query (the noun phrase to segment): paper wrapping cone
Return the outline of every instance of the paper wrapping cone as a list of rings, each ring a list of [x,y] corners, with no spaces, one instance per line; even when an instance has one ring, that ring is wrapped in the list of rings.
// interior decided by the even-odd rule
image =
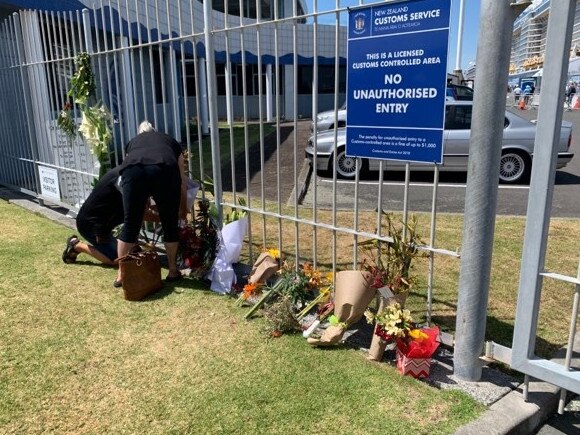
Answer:
[[[388,287],[379,290],[379,303],[378,312],[382,311],[386,306],[398,302],[403,309],[408,295],[408,292],[393,294]],[[381,361],[382,359],[388,343],[385,339],[374,334],[374,329],[371,344],[369,350],[368,359],[374,361]],[[385,293],[389,297],[384,297]],[[382,290],[386,289],[386,293]]]
[[[254,264],[251,272],[248,279],[248,283],[265,283],[272,275],[278,271],[279,266],[278,262],[267,253],[262,253],[258,258]]]
[[[349,325],[357,322],[363,316],[364,312],[376,293],[376,289],[370,288],[370,273],[359,271],[342,271],[337,273],[336,277],[334,303],[335,304],[334,313],[340,322]],[[310,338],[307,340],[309,344],[320,346],[328,346],[338,344],[341,340],[346,327],[338,325],[332,325],[325,330],[320,339]]]
[[[312,345],[323,346],[330,346],[338,344],[342,338],[345,330],[342,326],[335,325],[331,325],[325,330],[323,334],[319,339],[310,337],[307,340],[308,343]]]
[[[374,333],[376,329],[376,325],[374,326],[371,344],[369,350],[368,359],[374,361],[381,361],[383,357],[387,345],[387,341],[382,338],[378,336]],[[379,296],[380,301],[379,302],[378,312],[382,311],[386,305],[386,301],[384,297]]]
[[[357,322],[363,315],[365,310],[376,294],[376,289],[370,287],[371,273],[362,271],[341,271],[336,274],[335,292],[334,299],[335,304],[334,313],[340,322],[345,322],[349,325]]]

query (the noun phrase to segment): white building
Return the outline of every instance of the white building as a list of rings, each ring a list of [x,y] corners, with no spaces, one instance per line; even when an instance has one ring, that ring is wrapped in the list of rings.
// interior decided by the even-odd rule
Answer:
[[[28,62],[54,62],[56,67],[46,63],[46,78],[35,83],[35,92],[45,92],[47,102],[35,108],[44,113],[53,112],[54,119],[66,98],[64,89],[72,71],[72,57],[84,43],[81,25],[83,8],[91,9],[92,46],[87,49],[97,54],[94,62],[100,82],[100,96],[120,122],[122,137],[131,137],[138,120],[155,116],[157,123],[165,126],[165,130],[179,136],[183,128],[184,109],[188,118],[197,117],[207,131],[208,105],[203,1],[199,0],[68,0],[50,1],[28,0],[2,0],[0,4],[0,19],[18,10],[26,10],[21,21],[23,40],[36,42],[24,45]],[[307,23],[305,0],[260,0],[257,11],[255,0],[213,0],[212,27],[219,118],[231,121],[242,117],[272,120],[276,117],[287,119],[312,116],[313,94],[317,95],[317,110],[330,109],[334,105],[335,72],[339,71],[338,88],[342,100],[346,86],[346,27],[340,26]],[[318,64],[318,92],[313,92],[314,64]]]

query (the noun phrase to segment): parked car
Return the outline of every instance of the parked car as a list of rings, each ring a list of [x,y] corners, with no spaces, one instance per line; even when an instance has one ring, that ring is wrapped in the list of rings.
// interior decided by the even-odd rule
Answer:
[[[536,128],[535,124],[506,110],[500,169],[500,181],[506,183],[518,183],[527,181],[531,172],[531,168]],[[337,130],[337,142],[335,147],[334,139],[335,131],[321,132],[317,134],[316,159],[314,159],[314,136],[310,137],[306,149],[306,155],[314,164],[317,171],[331,176],[334,165],[334,153],[336,148],[336,171],[338,177],[353,179],[358,171],[378,170],[380,160],[353,157],[347,156],[345,151],[346,129],[342,128]],[[472,101],[453,101],[446,103],[444,140],[444,158],[439,170],[444,171],[467,172],[472,108]],[[570,151],[572,132],[572,123],[563,121],[558,148],[557,169],[563,168],[575,156]],[[434,164],[411,163],[411,170],[433,170]],[[403,170],[405,162],[389,161],[388,168],[392,170]]]
[[[338,128],[342,128],[346,126],[346,102],[337,112],[337,117],[335,118],[335,111],[332,110],[321,112],[316,115],[316,119],[312,123],[311,128],[311,132],[315,131],[313,130],[316,125],[317,131],[321,131],[332,130],[335,128],[335,119],[337,119],[336,126]]]
[[[331,110],[318,113],[311,126],[311,132],[313,132],[316,125],[317,131],[333,130],[336,123],[336,128],[342,128],[346,126],[346,103],[344,103],[338,110],[335,118],[335,111]],[[473,89],[467,86],[448,84],[446,90],[446,101],[473,101]]]
[[[448,84],[446,91],[446,101],[472,101],[474,93],[473,89],[467,86],[460,85]]]

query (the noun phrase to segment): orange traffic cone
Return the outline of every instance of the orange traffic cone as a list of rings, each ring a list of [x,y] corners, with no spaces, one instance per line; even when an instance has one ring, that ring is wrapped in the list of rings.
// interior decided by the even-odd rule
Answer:
[[[519,109],[524,110],[526,109],[526,104],[524,99],[520,99],[519,105]]]
[[[580,109],[580,100],[577,95],[573,97],[572,109]]]

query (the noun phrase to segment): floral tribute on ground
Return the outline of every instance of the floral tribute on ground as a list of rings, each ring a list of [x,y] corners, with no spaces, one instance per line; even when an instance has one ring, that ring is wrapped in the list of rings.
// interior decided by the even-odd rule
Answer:
[[[210,269],[216,256],[218,245],[218,239],[217,226],[215,219],[210,211],[210,202],[206,199],[202,199],[197,202],[197,210],[193,219],[184,225],[180,230],[179,250],[178,251],[178,262],[181,266],[182,272],[189,276],[200,278],[204,277]]]
[[[375,330],[374,334],[387,342],[394,342],[396,346],[397,369],[404,375],[408,375],[416,378],[427,377],[430,373],[431,358],[439,346],[438,338],[440,329],[436,326],[425,328],[420,328],[414,323],[409,310],[403,309],[397,302],[387,306],[375,315],[368,309],[365,315],[369,323],[375,322]]]

